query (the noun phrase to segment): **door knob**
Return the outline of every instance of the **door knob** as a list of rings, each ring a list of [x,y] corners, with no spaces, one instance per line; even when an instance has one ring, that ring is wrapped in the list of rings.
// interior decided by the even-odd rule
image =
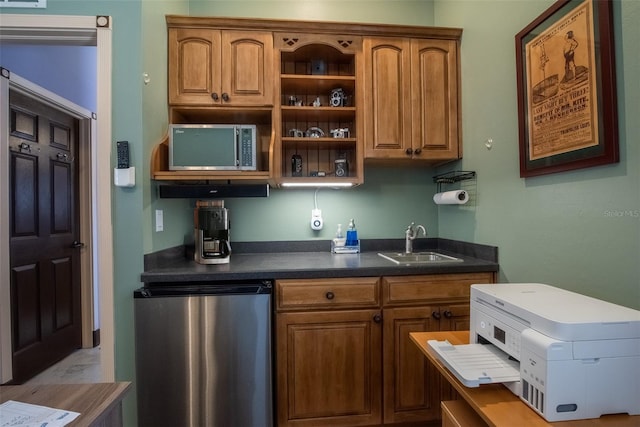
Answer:
[[[76,240],[74,240],[70,246],[72,248],[81,248],[85,246],[84,243],[80,242]]]
[[[215,92],[211,94],[211,97],[214,101],[218,101],[219,97],[219,95]]]
[[[228,94],[227,93],[223,93],[222,96],[222,98],[224,102],[228,102],[230,98]]]
[[[432,317],[437,320],[441,319],[441,313],[439,311],[435,311],[433,312],[432,313]]]

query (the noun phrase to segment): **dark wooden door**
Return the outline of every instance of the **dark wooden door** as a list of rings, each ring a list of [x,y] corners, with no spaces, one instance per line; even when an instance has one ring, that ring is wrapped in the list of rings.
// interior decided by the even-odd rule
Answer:
[[[10,91],[10,119],[9,140],[10,162],[10,253],[13,362],[13,383],[21,383],[64,357],[81,346],[81,318],[79,245],[79,210],[77,204],[78,171],[75,158],[78,147],[78,120],[61,111],[15,91]]]

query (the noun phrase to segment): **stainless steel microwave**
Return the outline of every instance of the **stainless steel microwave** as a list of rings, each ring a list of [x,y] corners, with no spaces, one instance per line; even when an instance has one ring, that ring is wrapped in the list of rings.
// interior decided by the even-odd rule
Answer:
[[[256,170],[256,126],[248,124],[171,124],[170,128],[169,143],[169,170]]]

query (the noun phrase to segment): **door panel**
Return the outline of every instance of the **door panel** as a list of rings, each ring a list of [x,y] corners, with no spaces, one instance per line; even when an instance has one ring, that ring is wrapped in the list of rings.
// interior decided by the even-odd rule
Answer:
[[[338,427],[379,425],[381,421],[380,382],[381,366],[380,348],[382,335],[380,324],[373,320],[379,310],[355,310],[347,311],[292,313],[279,313],[277,317],[277,330],[281,357],[278,361],[279,395],[278,426],[319,427],[329,425]]]
[[[9,143],[10,171],[10,220],[12,224],[10,238],[11,301],[13,346],[13,383],[21,383],[59,360],[81,346],[80,267],[78,249],[72,248],[72,242],[79,239],[79,210],[77,204],[78,169],[75,163],[75,155],[77,151],[78,120],[64,113],[17,92],[11,90],[9,100],[11,114]]]
[[[371,158],[400,157],[407,157],[404,153],[405,149],[411,147],[410,121],[411,117],[411,99],[409,91],[410,79],[410,52],[408,40],[391,38],[369,38],[364,40],[365,62],[365,105],[368,110],[365,116],[368,120],[365,124],[366,157]]]
[[[11,189],[11,210],[12,226],[11,235],[14,237],[36,236],[38,232],[37,171],[38,167],[37,164],[38,160],[36,156],[21,154],[15,154],[12,158],[11,165],[11,169],[13,173],[12,179],[14,184]]]
[[[384,332],[385,340],[383,350],[383,366],[393,368],[384,370],[384,423],[413,422],[423,422],[437,419],[439,414],[438,377],[437,371],[427,360],[410,338],[409,333],[414,332],[422,332],[438,330],[438,322],[431,316],[432,308],[428,306],[384,309]]]
[[[51,197],[52,225],[51,234],[69,233],[73,231],[71,229],[73,221],[72,215],[73,215],[71,203],[72,189],[72,175],[71,165],[67,163],[63,163],[52,161],[51,167],[52,171],[51,177],[52,183],[51,187],[52,191]]]
[[[190,104],[213,105],[220,103],[212,99],[212,93],[221,96],[220,32],[216,30],[191,28],[187,29],[175,29],[171,28],[168,32],[168,56],[169,94],[169,104]]]
[[[415,99],[412,113],[413,147],[422,149],[424,155],[431,159],[453,159],[460,156],[458,130],[457,57],[456,42],[444,40],[413,40],[412,45],[412,69],[417,71],[412,76],[412,88]]]
[[[40,314],[36,303],[38,300],[38,273],[36,264],[30,264],[13,268],[11,280],[12,284],[19,284],[19,286],[14,286],[12,290],[12,310],[14,314],[13,321],[20,323],[20,328],[14,329],[14,348],[25,348],[29,345],[36,342],[40,339]]]
[[[222,92],[228,92],[229,98],[228,103],[234,105],[254,105],[258,104],[273,105],[273,85],[272,81],[273,59],[273,37],[271,33],[225,31],[222,35],[222,55],[221,60],[224,65],[221,70],[222,76]]]

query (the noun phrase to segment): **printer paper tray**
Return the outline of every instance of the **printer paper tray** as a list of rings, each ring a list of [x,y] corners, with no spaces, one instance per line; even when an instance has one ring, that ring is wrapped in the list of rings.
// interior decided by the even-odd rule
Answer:
[[[440,361],[467,387],[477,387],[481,384],[516,382],[520,380],[519,363],[511,358],[503,351],[490,344],[477,344],[453,345],[446,341],[429,340],[428,344],[436,353]]]

